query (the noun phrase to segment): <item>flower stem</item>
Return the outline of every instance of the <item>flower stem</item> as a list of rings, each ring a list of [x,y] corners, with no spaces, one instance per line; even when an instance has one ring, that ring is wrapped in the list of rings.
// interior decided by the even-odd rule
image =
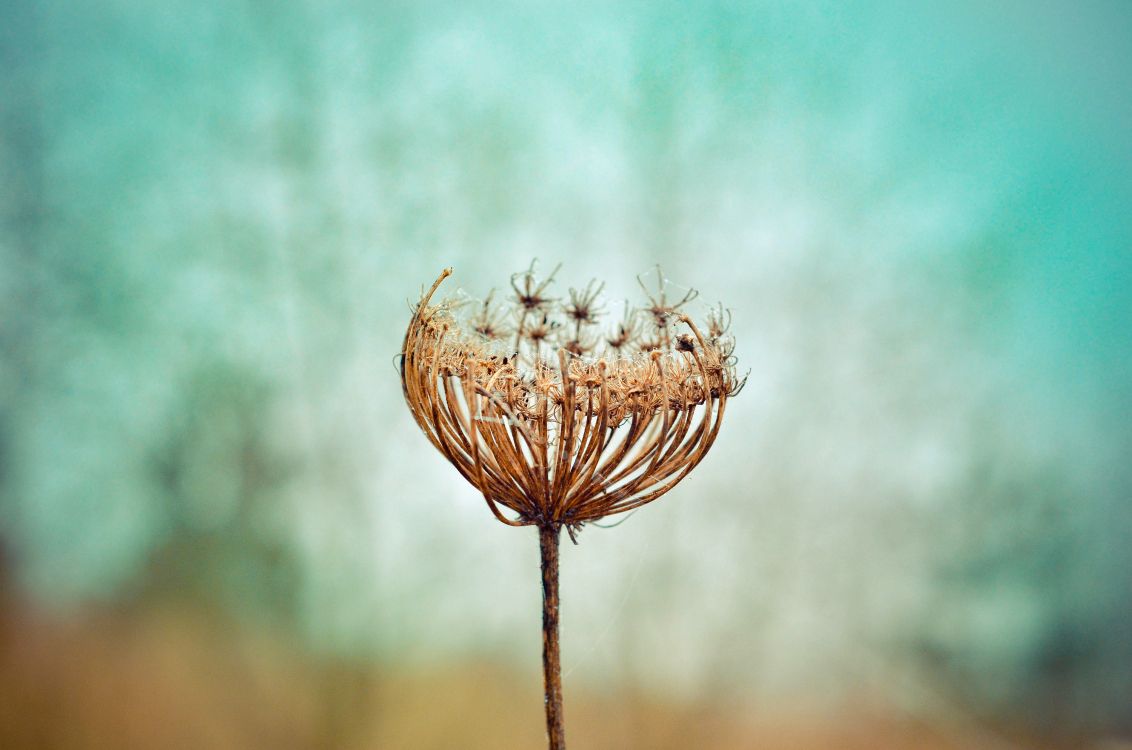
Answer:
[[[543,645],[544,695],[549,750],[565,750],[564,726],[563,721],[559,639],[559,598],[558,583],[560,527],[553,524],[539,525],[539,533],[543,596]]]

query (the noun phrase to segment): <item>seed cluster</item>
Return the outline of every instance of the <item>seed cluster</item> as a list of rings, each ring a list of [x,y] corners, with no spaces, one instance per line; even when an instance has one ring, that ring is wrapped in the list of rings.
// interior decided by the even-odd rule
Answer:
[[[697,295],[691,290],[675,303],[667,298],[659,268],[656,291],[645,290],[649,303],[639,311],[628,308],[613,328],[602,331],[603,308],[598,301],[604,285],[593,282],[560,301],[546,294],[555,273],[540,282],[531,268],[512,277],[511,309],[493,304],[493,295],[474,305],[431,301],[438,287],[452,271],[447,268],[417,304],[403,344],[401,371],[405,397],[416,421],[432,443],[483,495],[494,516],[508,525],[566,526],[571,535],[585,523],[642,506],[666,493],[702,460],[718,434],[727,400],[742,388],[746,378],[736,377],[729,313],[721,306],[710,313],[703,333],[681,309]]]

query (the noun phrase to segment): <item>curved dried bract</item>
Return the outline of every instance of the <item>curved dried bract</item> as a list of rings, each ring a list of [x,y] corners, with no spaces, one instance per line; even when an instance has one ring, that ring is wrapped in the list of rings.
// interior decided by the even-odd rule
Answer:
[[[533,267],[513,278],[516,327],[513,350],[506,352],[493,343],[504,329],[497,314],[486,302],[467,321],[456,317],[450,305],[431,301],[451,269],[446,269],[417,304],[404,340],[401,373],[405,398],[421,430],[467,480],[482,493],[491,511],[502,523],[577,530],[582,524],[645,505],[671,489],[703,459],[718,435],[728,399],[743,386],[734,369],[733,341],[726,331],[729,316],[721,309],[710,317],[706,336],[679,308],[695,296],[693,291],[673,305],[659,292],[651,294],[643,315],[657,324],[656,337],[646,340],[630,314],[610,339],[594,331],[599,287],[595,281],[561,305],[544,295],[550,280],[536,281]],[[677,335],[668,335],[674,321]]]

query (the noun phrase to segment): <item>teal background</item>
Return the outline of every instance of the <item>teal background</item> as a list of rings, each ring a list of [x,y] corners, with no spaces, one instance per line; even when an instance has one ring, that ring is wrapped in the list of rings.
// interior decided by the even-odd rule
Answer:
[[[395,363],[412,301],[445,265],[456,268],[447,288],[481,296],[536,258],[544,271],[563,261],[557,291],[603,278],[613,314],[651,266],[733,309],[741,368],[752,371],[709,458],[673,492],[613,529],[588,528],[563,554],[563,641],[569,728],[571,694],[703,706],[773,724],[790,715],[897,717],[934,728],[961,747],[1033,746],[1132,733],[1132,468],[1132,7],[1125,2],[791,3],[143,3],[91,0],[69,4],[0,2],[0,544],[5,593],[4,688],[74,693],[99,680],[37,661],[30,632],[53,631],[81,656],[88,632],[133,644],[146,675],[188,621],[203,654],[253,677],[234,644],[282,638],[275,662],[347,666],[362,687],[295,688],[313,718],[289,735],[301,746],[451,747],[446,739],[389,739],[390,716],[357,705],[400,706],[380,689],[388,675],[433,675],[479,663],[531,682],[520,714],[538,730],[538,593],[535,533],[502,527],[417,430],[401,398]],[[49,702],[0,718],[0,737],[23,738],[20,721],[85,723]],[[97,724],[53,746],[130,746],[119,732]],[[217,731],[215,746],[262,747],[264,734]],[[610,746],[660,747],[637,724]],[[144,704],[108,710],[162,716],[180,709]],[[719,748],[747,746],[700,722]],[[452,708],[462,741],[476,735]],[[250,690],[257,706],[284,700]]]

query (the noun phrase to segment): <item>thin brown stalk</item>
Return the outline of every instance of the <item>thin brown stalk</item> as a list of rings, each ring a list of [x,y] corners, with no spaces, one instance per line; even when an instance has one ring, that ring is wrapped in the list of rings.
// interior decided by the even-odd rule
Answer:
[[[543,609],[542,613],[543,645],[544,697],[548,744],[549,750],[565,750],[562,685],[561,678],[559,636],[559,551],[560,527],[552,525],[539,525],[539,531]]]

